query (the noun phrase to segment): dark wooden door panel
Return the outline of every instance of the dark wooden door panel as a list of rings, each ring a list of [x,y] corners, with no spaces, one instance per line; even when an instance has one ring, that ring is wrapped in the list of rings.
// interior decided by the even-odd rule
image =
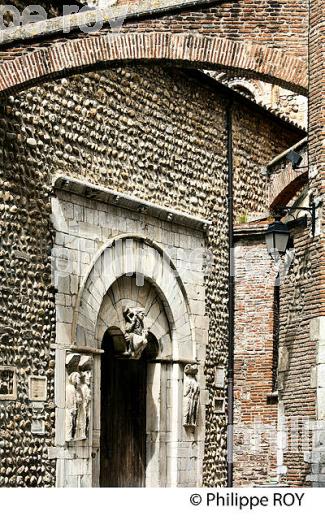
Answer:
[[[145,487],[146,451],[145,447],[146,433],[146,361],[141,359],[137,361],[120,359],[114,357],[112,345],[105,345],[105,352],[102,357],[101,386],[101,450],[100,483],[101,487]]]

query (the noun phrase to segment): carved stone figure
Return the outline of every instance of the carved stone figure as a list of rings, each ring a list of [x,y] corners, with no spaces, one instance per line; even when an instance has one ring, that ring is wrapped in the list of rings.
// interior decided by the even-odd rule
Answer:
[[[74,439],[76,435],[77,421],[78,412],[80,405],[82,401],[82,395],[79,387],[80,385],[80,375],[78,372],[74,372],[69,375],[68,379],[68,383],[66,389],[66,441],[70,441]]]
[[[184,386],[183,409],[183,426],[195,427],[197,425],[197,421],[199,405],[200,388],[198,383],[196,377],[198,370],[197,365],[193,364],[187,364],[184,369]]]
[[[148,342],[148,331],[144,327],[144,320],[145,314],[143,308],[135,308],[131,309],[127,306],[123,311],[123,315],[126,323],[124,336],[127,344],[127,349],[124,354],[125,356],[130,357],[138,360],[147,344]]]
[[[89,429],[90,412],[91,398],[91,380],[92,374],[90,370],[86,370],[88,371],[81,372],[81,383],[79,388],[82,396],[82,401],[79,403],[77,417],[76,438],[80,440],[86,439],[88,437]]]
[[[66,359],[66,366],[68,373],[66,391],[66,441],[79,440],[85,440],[88,436],[90,419],[91,397],[92,357],[73,353],[68,355]]]

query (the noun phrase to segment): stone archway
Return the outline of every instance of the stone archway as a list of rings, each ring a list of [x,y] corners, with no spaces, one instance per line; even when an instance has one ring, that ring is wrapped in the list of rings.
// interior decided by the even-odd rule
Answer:
[[[143,308],[145,316],[145,328],[153,334],[157,341],[159,350],[158,354],[160,358],[171,359],[173,354],[172,351],[172,335],[169,322],[167,317],[168,309],[167,305],[163,303],[154,286],[145,279],[141,281],[142,285],[137,285],[137,281],[136,276],[122,276],[115,281],[105,296],[102,303],[98,316],[96,331],[96,338],[101,342],[108,327],[112,330],[114,335],[114,329],[122,331],[125,329],[125,319],[123,315],[124,309],[128,307],[133,308]]]
[[[97,334],[97,322],[103,300],[113,283],[122,276],[136,274],[140,285],[145,279],[152,283],[164,304],[166,313],[170,324],[173,340],[173,349],[172,358],[177,359],[196,359],[195,334],[185,289],[183,284],[170,257],[156,244],[144,238],[134,235],[121,236],[109,241],[97,254],[86,276],[78,294],[72,330],[72,342],[79,347],[85,347],[100,348],[100,339]]]
[[[101,357],[101,383],[100,390],[101,400],[94,399],[94,407],[101,408],[93,414],[101,419],[99,424],[94,424],[94,429],[99,426],[98,431],[94,430],[94,437],[100,438],[100,448],[94,451],[100,459],[94,460],[94,486],[115,487],[154,486],[165,487],[167,483],[167,472],[168,434],[173,428],[170,413],[164,414],[162,410],[171,410],[172,397],[170,389],[166,388],[166,378],[171,375],[172,365],[163,362],[172,357],[172,338],[168,320],[163,303],[153,285],[146,280],[138,287],[136,277],[123,276],[115,281],[104,298],[99,314],[96,334],[104,351]],[[125,322],[124,313],[125,308],[135,309],[143,308],[145,316],[144,325],[148,332],[148,343],[139,360],[125,359],[123,350]],[[94,373],[95,380],[99,380],[98,374]]]
[[[194,425],[184,422],[183,397],[185,385],[189,384],[185,366],[196,369],[199,363],[195,338],[196,333],[185,288],[169,256],[156,243],[137,235],[122,235],[106,243],[96,254],[80,288],[75,307],[70,348],[62,351],[56,370],[60,378],[67,360],[91,359],[92,372],[91,405],[89,437],[81,439],[74,439],[67,445],[68,451],[58,455],[59,483],[69,486],[71,472],[78,475],[83,487],[100,485],[101,412],[101,359],[105,354],[105,332],[122,335],[126,331],[124,308],[144,308],[144,324],[157,344],[157,353],[154,360],[149,359],[145,369],[146,387],[145,430],[141,438],[147,447],[141,456],[145,463],[145,486],[157,487],[187,485],[195,486],[200,484],[200,469],[202,448],[204,444],[204,427],[205,401],[200,401]],[[203,369],[201,365],[197,385],[204,389]],[[63,419],[57,421],[57,428],[62,427]],[[69,453],[69,461],[65,461],[65,453]]]

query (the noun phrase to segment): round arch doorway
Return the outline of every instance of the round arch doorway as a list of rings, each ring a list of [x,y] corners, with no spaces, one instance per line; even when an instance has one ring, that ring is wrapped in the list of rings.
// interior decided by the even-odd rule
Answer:
[[[146,416],[146,446],[145,487],[155,487],[198,486],[201,482],[204,441],[204,402],[200,404],[199,422],[195,431],[189,431],[183,427],[183,413],[184,363],[197,362],[196,326],[191,312],[186,290],[171,260],[158,245],[141,237],[123,235],[118,239],[110,240],[96,255],[79,291],[73,322],[71,343],[84,352],[93,354],[93,379],[89,439],[71,447],[71,460],[60,454],[58,458],[58,486],[72,485],[76,474],[80,480],[80,487],[98,487],[105,484],[103,474],[100,480],[101,452],[101,372],[102,358],[109,346],[104,345],[103,338],[109,328],[109,334],[119,333],[128,334],[130,314],[125,314],[126,309],[142,309],[144,313],[144,329],[154,335],[159,345],[159,351],[156,359],[147,361]],[[65,371],[65,357],[61,356],[56,365],[59,375]],[[204,389],[205,379],[201,370],[198,380]],[[138,356],[140,346],[136,341],[133,345]],[[131,344],[127,336],[127,345]]]
[[[146,481],[146,469],[148,458],[146,447],[146,427],[148,391],[147,379],[148,375],[148,363],[153,361],[158,353],[158,343],[154,335],[149,333],[147,346],[138,360],[123,358],[119,352],[119,347],[125,342],[123,334],[118,328],[114,327],[105,332],[102,343],[103,354],[101,361],[101,423],[100,446],[100,487],[145,487]]]

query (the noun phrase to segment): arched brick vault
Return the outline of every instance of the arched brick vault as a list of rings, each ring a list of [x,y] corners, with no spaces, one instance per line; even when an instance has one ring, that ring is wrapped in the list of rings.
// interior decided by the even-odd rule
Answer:
[[[194,34],[179,34],[151,32],[145,33],[110,33],[104,32],[93,35],[85,35],[79,38],[62,40],[56,39],[46,43],[42,42],[38,47],[26,47],[22,53],[9,52],[8,58],[0,64],[0,93],[8,93],[40,82],[50,78],[60,77],[105,64],[130,61],[134,62],[142,60],[160,60],[188,65],[194,67],[215,68],[267,80],[284,86],[294,91],[307,94],[307,77],[306,62],[279,50],[264,46],[217,37]]]
[[[286,170],[277,176],[278,177],[271,182],[269,194],[270,205],[270,209],[274,209],[278,207],[282,207],[287,205],[294,196],[303,186],[307,184],[308,180],[308,173],[307,168],[303,173],[299,172],[294,172],[294,169],[292,175],[288,177],[288,174]]]
[[[269,166],[269,179],[268,192],[269,206],[271,210],[281,206],[286,206],[299,190],[308,183],[308,162],[306,146],[307,146],[307,140],[306,138],[290,149],[284,152],[277,158],[272,161]],[[285,157],[290,150],[294,150],[302,155],[302,161],[298,169],[293,168],[291,162]]]

